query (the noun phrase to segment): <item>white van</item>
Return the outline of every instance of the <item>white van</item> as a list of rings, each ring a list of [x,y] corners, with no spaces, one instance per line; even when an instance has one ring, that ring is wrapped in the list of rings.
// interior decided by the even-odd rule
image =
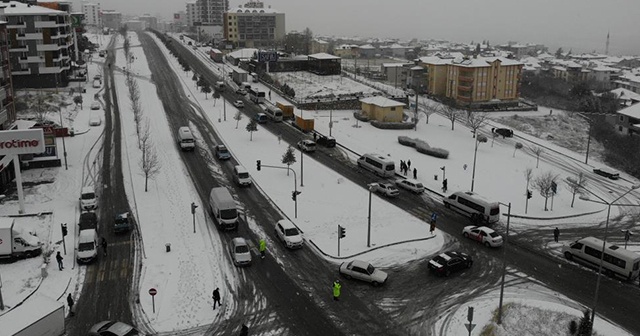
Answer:
[[[569,260],[579,262],[595,268],[599,267],[601,257],[603,270],[604,274],[618,275],[630,281],[636,279],[640,273],[640,255],[632,251],[624,249],[617,245],[606,243],[604,250],[604,257],[602,254],[603,240],[593,237],[585,237],[563,247],[562,251],[565,257]]]
[[[240,165],[236,165],[234,168],[233,174],[233,178],[236,183],[240,186],[249,186],[252,184],[252,180],[249,173],[246,169],[246,168]]]
[[[466,192],[458,191],[443,199],[444,206],[447,208],[452,208],[457,211],[467,215],[476,223],[484,223],[491,224],[499,221],[500,217],[500,210],[498,202],[493,202],[476,193],[470,191]]]
[[[86,230],[81,230],[78,238],[77,257],[77,261],[80,263],[89,263],[97,257],[98,249],[98,237],[97,233],[95,229],[84,229]]]
[[[395,175],[395,162],[379,154],[369,153],[361,156],[357,161],[357,166],[371,171],[376,175],[384,177],[393,176]]]
[[[270,105],[266,107],[265,112],[266,114],[272,121],[277,122],[281,122],[283,119],[283,113],[281,109],[277,107]]]
[[[228,189],[225,187],[215,187],[211,189],[209,201],[210,210],[214,220],[220,229],[231,230],[237,229],[238,223],[238,213],[236,203]]]
[[[97,208],[97,196],[95,192],[95,189],[91,186],[86,186],[81,189],[80,204],[81,210],[92,210]]]
[[[188,127],[184,126],[179,128],[178,133],[178,143],[181,149],[184,151],[194,150],[195,146],[195,140],[192,133]]]

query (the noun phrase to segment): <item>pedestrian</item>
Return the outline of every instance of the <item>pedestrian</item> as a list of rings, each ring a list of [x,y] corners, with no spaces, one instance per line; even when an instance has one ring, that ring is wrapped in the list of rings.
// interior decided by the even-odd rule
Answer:
[[[107,256],[107,249],[108,245],[106,240],[103,236],[101,239],[101,245],[103,249],[103,255],[106,256]]]
[[[317,140],[317,133],[314,132],[313,134],[314,140],[315,143]]]
[[[465,170],[465,172],[468,166],[467,164],[463,164],[463,170]]]
[[[338,301],[341,294],[341,285],[339,280],[336,280],[333,284],[333,297],[335,301]]]
[[[431,216],[430,221],[431,224],[435,224],[437,220],[437,213],[435,212],[433,212]]]
[[[442,183],[442,190],[443,192],[447,192],[448,186],[448,180],[446,179],[444,179]]]
[[[413,170],[413,178],[416,179],[417,179],[417,170],[415,167]]]
[[[248,336],[248,328],[244,323],[241,328],[240,335],[241,336]]]
[[[221,306],[220,297],[219,288],[216,288],[213,292],[212,296],[213,300],[213,307],[214,311],[216,307],[216,303],[219,306]]]
[[[410,169],[411,169],[411,162],[410,158],[407,162],[407,168]]]
[[[554,241],[558,243],[559,237],[560,232],[558,227],[556,227],[553,234],[554,234]]]
[[[269,100],[271,100],[271,91],[269,91]]]
[[[63,270],[63,258],[60,253],[60,251],[58,251],[56,257],[56,259],[58,264],[59,270]]]
[[[67,297],[67,301],[69,308],[69,314],[70,316],[74,316],[75,314],[75,310],[73,309],[74,303],[74,301],[70,292]]]
[[[552,115],[553,111],[554,110],[550,110],[549,116],[550,115]]]
[[[430,234],[433,235],[434,235],[435,228],[436,226],[435,221],[432,221],[430,224]]]
[[[266,245],[266,241],[264,239],[260,239],[259,244],[259,249],[261,256],[262,259],[266,258],[265,257]]]

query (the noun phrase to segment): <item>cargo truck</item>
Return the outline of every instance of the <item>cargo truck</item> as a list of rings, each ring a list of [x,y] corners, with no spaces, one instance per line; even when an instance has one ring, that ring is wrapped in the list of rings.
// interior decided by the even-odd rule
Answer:
[[[219,228],[225,230],[235,230],[238,226],[238,213],[236,203],[228,189],[225,187],[215,187],[211,189],[209,201],[210,211],[214,220]]]
[[[65,307],[63,303],[43,295],[36,294],[30,297],[23,303],[0,317],[0,334],[4,336],[60,336],[65,334]]]
[[[294,118],[294,106],[290,104],[281,102],[276,102],[276,106],[282,111],[284,120],[293,120]]]
[[[296,116],[295,122],[295,126],[300,129],[304,132],[306,133],[314,130],[314,119],[304,119],[299,116]]]
[[[239,85],[244,82],[248,82],[248,72],[241,69],[234,69],[232,73],[232,78],[235,83]]]
[[[31,257],[39,255],[42,253],[42,244],[36,236],[20,228],[15,227],[15,220],[12,218],[4,217],[0,217],[0,258],[12,258]]]

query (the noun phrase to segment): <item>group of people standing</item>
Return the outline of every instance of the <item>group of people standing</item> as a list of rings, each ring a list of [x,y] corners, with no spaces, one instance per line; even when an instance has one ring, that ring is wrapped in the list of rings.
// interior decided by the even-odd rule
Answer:
[[[411,161],[410,159],[407,161],[400,160],[400,165],[401,173],[405,175],[406,176],[411,169]],[[417,170],[414,166],[413,171],[413,178],[416,179],[417,177]]]

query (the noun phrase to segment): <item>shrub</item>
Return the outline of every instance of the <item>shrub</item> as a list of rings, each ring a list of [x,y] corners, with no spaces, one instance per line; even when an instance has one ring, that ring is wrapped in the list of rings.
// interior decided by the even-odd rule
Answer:
[[[364,122],[368,122],[369,120],[368,116],[358,111],[353,113],[354,118],[360,121]]]
[[[411,147],[415,147],[416,145],[416,140],[412,138],[405,136],[398,136],[398,142],[402,145]]]
[[[398,122],[381,122],[376,120],[372,120],[373,121],[370,121],[371,125],[377,128],[382,129],[413,129],[414,125],[413,124]]]
[[[445,159],[447,159],[449,155],[449,151],[439,148],[433,148],[428,146],[416,145],[416,150],[421,153],[435,157]]]

